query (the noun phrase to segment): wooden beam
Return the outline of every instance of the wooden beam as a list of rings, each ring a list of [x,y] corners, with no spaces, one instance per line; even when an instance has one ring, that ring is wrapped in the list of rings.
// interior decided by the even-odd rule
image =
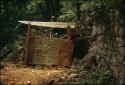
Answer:
[[[25,47],[25,51],[24,54],[25,52],[24,58],[25,56],[24,61],[24,62],[27,66],[28,64],[28,54],[29,48],[29,44],[30,32],[31,24],[29,22],[28,27],[28,31],[26,35],[26,40]]]
[[[67,36],[68,48],[67,48],[69,52],[69,57],[68,55],[69,60],[68,58],[69,62],[69,67],[71,64],[71,33],[70,26],[68,24],[67,31]]]
[[[41,27],[53,28],[57,28],[60,29],[58,28],[64,29],[66,29],[69,24],[70,28],[67,28],[69,29],[74,29],[75,27],[75,23],[67,22],[45,22],[31,21],[18,21],[21,23],[25,24],[29,24],[29,23],[34,26]]]

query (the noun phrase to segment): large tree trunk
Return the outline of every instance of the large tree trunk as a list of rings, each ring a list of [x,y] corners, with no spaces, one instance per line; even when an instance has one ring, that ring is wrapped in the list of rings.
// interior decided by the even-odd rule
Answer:
[[[83,59],[83,63],[85,63],[84,67],[86,68],[89,64],[89,67],[92,69],[98,69],[112,71],[112,75],[114,79],[113,81],[116,81],[118,85],[119,84],[124,84],[125,82],[125,49],[125,22],[121,16],[120,12],[119,11],[115,9],[113,9],[109,10],[108,15],[105,10],[101,11],[100,10],[95,13],[92,17],[94,21],[93,32],[92,30],[92,35],[95,41],[93,43],[87,54]],[[100,82],[103,83],[103,82],[104,81]],[[112,81],[111,79],[110,82]]]
[[[78,0],[76,0],[76,8],[77,14],[76,12],[77,18],[77,20],[80,20],[80,1]]]
[[[60,12],[60,0],[45,0],[46,8],[46,16],[45,14],[46,18],[47,21],[51,19],[52,16],[57,17],[59,16]]]

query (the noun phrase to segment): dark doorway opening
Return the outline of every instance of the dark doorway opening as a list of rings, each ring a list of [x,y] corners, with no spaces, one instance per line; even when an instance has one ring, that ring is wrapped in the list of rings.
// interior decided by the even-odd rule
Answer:
[[[74,39],[73,42],[73,46],[74,44],[73,49],[73,54],[72,59],[76,58],[80,59],[84,57],[83,56],[87,53],[88,49],[88,44],[87,40],[80,38],[76,39]]]

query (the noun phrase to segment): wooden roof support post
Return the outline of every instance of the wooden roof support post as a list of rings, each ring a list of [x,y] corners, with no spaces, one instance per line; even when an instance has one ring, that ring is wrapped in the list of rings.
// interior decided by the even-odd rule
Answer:
[[[25,47],[25,51],[24,58],[25,56],[24,61],[25,65],[28,65],[28,56],[29,46],[29,42],[30,32],[31,24],[29,22],[28,26],[28,30],[26,36]]]
[[[68,59],[69,57],[68,61],[69,59],[69,67],[71,64],[71,49],[72,51],[71,46],[71,33],[70,26],[68,24],[67,31],[67,38],[68,42],[67,40],[68,44],[68,48],[69,54]]]

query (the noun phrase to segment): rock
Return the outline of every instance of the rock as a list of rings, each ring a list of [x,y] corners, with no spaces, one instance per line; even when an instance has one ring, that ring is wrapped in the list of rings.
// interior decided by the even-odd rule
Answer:
[[[61,79],[65,79],[67,78],[63,76],[62,78],[61,76]]]
[[[68,77],[68,79],[74,78],[78,76],[78,74],[70,74]]]
[[[93,36],[95,36],[97,34],[97,30],[96,26],[93,26],[92,35]]]
[[[125,32],[124,28],[120,28],[119,31],[119,36],[121,37],[125,37],[125,33],[124,30]]]
[[[79,70],[77,69],[71,69],[71,72],[76,73],[74,74],[78,73]]]
[[[28,81],[23,84],[25,85],[31,85],[31,83],[32,82]]]
[[[35,71],[32,70],[31,72],[33,73]]]
[[[79,71],[78,77],[83,78],[83,76],[88,72],[86,71],[81,71],[80,73]]]

